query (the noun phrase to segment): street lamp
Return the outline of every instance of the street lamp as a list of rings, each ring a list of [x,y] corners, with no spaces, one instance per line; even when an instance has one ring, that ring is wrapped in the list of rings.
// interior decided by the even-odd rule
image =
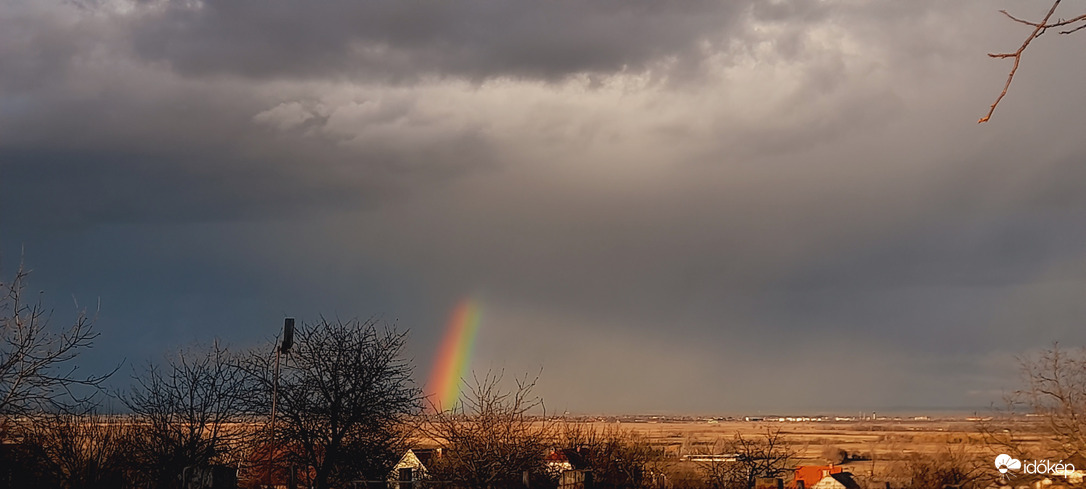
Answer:
[[[284,319],[282,339],[276,350],[276,354],[273,378],[273,390],[270,421],[270,445],[268,463],[268,479],[269,485],[272,481],[272,470],[274,463],[274,458],[276,445],[274,440],[278,382],[280,371],[280,359],[282,354],[287,354],[293,344],[293,338],[295,326],[295,318],[288,317]]]

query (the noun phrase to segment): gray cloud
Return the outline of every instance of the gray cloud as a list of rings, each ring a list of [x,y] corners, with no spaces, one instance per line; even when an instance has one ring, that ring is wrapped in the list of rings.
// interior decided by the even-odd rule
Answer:
[[[302,8],[291,2],[223,1],[153,3],[137,10],[132,27],[134,50],[147,59],[165,61],[181,73],[197,75],[223,73],[255,77],[282,76],[308,78],[339,76],[355,79],[399,79],[430,75],[458,75],[476,78],[507,76],[554,79],[575,73],[641,70],[667,56],[685,56],[724,41],[720,32],[747,16],[747,7],[740,3],[705,1],[665,3],[647,1],[557,2],[516,2],[485,0],[450,2],[424,0],[417,2],[380,1],[374,2],[327,1]]]
[[[1082,316],[1081,220],[1086,210],[1080,183],[1077,68],[1066,64],[1074,46],[1051,41],[1036,50],[992,123],[978,128],[973,123],[997,92],[1007,67],[982,55],[1021,40],[988,3],[904,2],[469,2],[154,2],[63,5],[9,3],[0,30],[0,246],[8,258],[24,243],[48,290],[104,296],[123,355],[136,357],[176,340],[224,332],[235,341],[253,341],[282,315],[386,313],[415,329],[413,348],[423,375],[449,306],[467,295],[478,297],[487,312],[477,365],[546,371],[547,395],[573,410],[843,408],[817,388],[820,379],[838,379],[859,406],[983,406],[964,391],[998,391],[1010,355],[1055,339],[1086,341],[1071,325]],[[773,360],[758,373],[722,381],[710,372],[743,372],[764,357]],[[630,378],[651,379],[652,389],[632,388]]]

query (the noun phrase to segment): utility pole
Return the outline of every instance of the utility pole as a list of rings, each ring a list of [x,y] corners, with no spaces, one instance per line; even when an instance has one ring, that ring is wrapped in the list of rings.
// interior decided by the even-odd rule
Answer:
[[[282,354],[288,353],[293,343],[293,337],[295,325],[295,319],[289,317],[284,319],[283,336],[280,344],[276,349],[276,353],[273,376],[273,388],[270,421],[269,436],[270,436],[267,477],[267,481],[270,487],[272,483],[275,451],[276,451],[275,437],[275,421],[277,405],[277,397],[278,383],[280,371],[280,359]]]

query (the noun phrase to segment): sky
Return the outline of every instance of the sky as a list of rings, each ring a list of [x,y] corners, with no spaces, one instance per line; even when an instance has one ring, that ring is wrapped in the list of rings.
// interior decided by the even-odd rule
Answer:
[[[550,409],[578,413],[776,413],[983,409],[1020,384],[1016,358],[1052,345],[1086,345],[1086,142],[1082,130],[1085,35],[1046,34],[1030,46],[1009,92],[988,124],[976,124],[1003,87],[1011,63],[985,54],[1016,50],[1029,31],[998,12],[1040,19],[1048,2],[924,1],[397,0],[297,2],[282,0],[0,0],[0,271],[8,278],[23,260],[60,326],[82,307],[97,311],[98,341],[78,359],[81,372],[123,367],[112,381],[123,387],[134,368],[184,345],[218,339],[239,349],[266,344],[286,317],[377,317],[408,333],[417,382],[424,385],[450,313],[460,300],[476,300],[482,316],[471,368],[541,375],[537,391]]]

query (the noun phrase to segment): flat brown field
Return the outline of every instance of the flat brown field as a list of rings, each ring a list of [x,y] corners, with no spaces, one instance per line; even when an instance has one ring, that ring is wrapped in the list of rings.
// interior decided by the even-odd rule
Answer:
[[[999,448],[986,442],[987,437],[980,431],[985,422],[964,419],[919,420],[907,419],[888,419],[871,421],[816,421],[809,422],[751,421],[605,422],[592,421],[583,423],[598,429],[617,428],[644,436],[650,444],[662,448],[672,457],[698,453],[710,453],[722,446],[717,442],[732,440],[738,432],[744,437],[763,437],[768,430],[780,430],[781,439],[796,453],[795,465],[823,465],[828,461],[821,456],[825,447],[841,448],[859,459],[840,464],[855,474],[878,477],[897,470],[897,465],[917,455],[938,455],[950,452],[959,454],[974,455],[983,460],[1000,452]],[[1001,425],[997,429],[1013,428],[1017,438],[1027,446],[1041,444],[1042,437],[1034,425],[1022,421]]]

